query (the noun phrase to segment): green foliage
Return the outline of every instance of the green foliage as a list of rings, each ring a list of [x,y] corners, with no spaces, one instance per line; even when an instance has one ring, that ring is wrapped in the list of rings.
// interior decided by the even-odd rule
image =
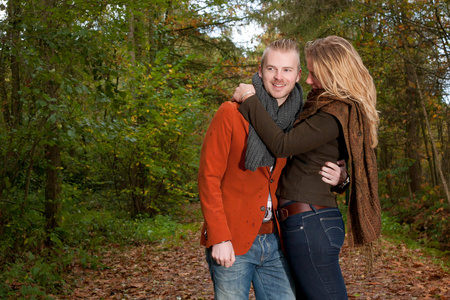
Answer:
[[[79,262],[82,267],[90,269],[104,268],[100,261],[100,255],[105,249],[105,245],[114,245],[123,246],[132,244],[151,243],[159,242],[169,247],[183,236],[186,230],[198,230],[198,224],[179,224],[172,217],[159,215],[153,218],[142,215],[134,219],[120,213],[92,211],[86,210],[84,205],[70,209],[64,217],[62,226],[55,231],[55,245],[51,251],[45,250],[37,253],[36,249],[21,254],[17,253],[11,261],[0,265],[0,298],[35,297],[35,298],[44,297],[53,293],[62,293],[67,287],[61,275],[68,271],[75,262]]]
[[[391,208],[386,212],[395,219],[400,224],[402,224],[402,233],[427,246],[443,250],[448,249],[450,245],[450,206],[439,194],[439,186],[432,188],[426,188],[420,193],[416,194],[412,197],[408,198],[405,197],[396,199],[391,199],[382,198],[382,202],[387,204],[383,205]]]
[[[5,34],[0,62],[0,109],[0,265],[1,299],[14,295],[24,298],[41,298],[64,285],[58,276],[75,260],[87,268],[101,268],[100,258],[92,253],[110,243],[121,245],[155,242],[182,235],[181,226],[172,219],[187,202],[197,200],[196,176],[203,129],[207,125],[210,111],[207,102],[217,95],[223,99],[226,93],[217,84],[228,80],[221,70],[224,60],[240,56],[239,50],[226,38],[212,38],[204,34],[219,27],[223,30],[234,17],[225,18],[219,14],[232,5],[226,2],[210,2],[220,10],[198,9],[185,1],[116,2],[97,5],[82,0],[69,3],[62,1],[33,2],[7,1],[7,15],[0,20],[0,28]],[[50,159],[48,149],[53,146],[58,146],[54,154],[57,160]]]
[[[450,260],[448,259],[450,252],[448,247],[444,248],[438,247],[433,243],[426,243],[417,239],[417,233],[415,233],[411,227],[411,224],[403,223],[396,217],[387,212],[382,212],[382,232],[383,236],[395,243],[404,243],[410,248],[415,249],[419,248],[428,253],[436,258],[435,260],[438,264],[442,265],[444,269],[448,269],[450,266]]]
[[[36,256],[29,252],[22,258],[18,259],[14,262],[9,263],[1,268],[2,271],[0,277],[3,284],[0,287],[0,297],[5,298],[17,297],[22,298],[41,299],[42,297],[50,299],[46,293],[52,293],[60,290],[65,284],[61,276],[67,266],[64,262],[68,260],[60,260],[59,256],[52,255],[48,256]]]
[[[227,25],[234,21],[237,9],[248,4],[234,1],[206,1],[204,5],[187,1],[115,1],[93,5],[91,1],[17,1],[6,1],[6,16],[0,20],[0,28],[4,34],[1,51],[0,70],[0,218],[0,297],[44,298],[53,291],[65,289],[60,276],[76,260],[85,268],[102,268],[98,254],[105,244],[124,245],[164,241],[170,244],[173,237],[180,237],[186,228],[174,221],[188,202],[197,201],[196,176],[202,137],[217,104],[229,97],[232,87],[255,71],[257,59],[247,59],[230,40]],[[415,62],[437,77],[419,75],[431,90],[423,92],[434,132],[439,132],[438,148],[447,154],[448,132],[444,131],[449,105],[442,102],[442,79],[447,76],[447,66],[439,63],[439,56],[448,53],[447,47],[437,51],[425,40],[420,47],[413,47],[420,39],[413,33],[427,31],[429,36],[434,36],[433,23],[424,12],[434,13],[426,2],[404,2],[402,7],[413,22],[428,21],[419,31],[397,25],[394,12],[385,14],[374,2],[361,7],[355,2],[335,0],[323,6],[309,5],[311,11],[295,9],[277,0],[269,6],[271,21],[290,21],[289,25],[276,22],[278,33],[294,37],[306,38],[312,34],[335,33],[349,37],[354,42],[373,74],[378,87],[381,113],[380,190],[384,207],[394,214],[405,232],[428,244],[441,247],[448,242],[448,206],[442,200],[437,184],[423,184],[422,192],[410,193],[408,171],[416,160],[404,154],[409,137],[404,127],[406,118],[417,120],[405,103],[411,103],[407,93],[413,86],[403,84],[409,80],[403,71],[404,61],[398,58],[408,55],[405,45],[430,55],[417,54]],[[434,163],[426,145],[419,145],[420,157],[426,157],[428,167]],[[61,164],[48,158],[48,148],[57,145]],[[205,33],[222,31],[224,35],[213,39]],[[424,176],[431,177],[434,172],[430,166]],[[390,9],[393,1],[382,1]],[[51,172],[56,173],[55,180],[49,180]],[[446,9],[442,3],[436,11]],[[278,10],[288,8],[288,14]]]
[[[61,247],[66,246],[87,250],[97,250],[102,248],[106,244],[127,245],[158,242],[168,239],[170,237],[176,237],[185,226],[177,223],[177,218],[167,215],[157,215],[152,217],[148,214],[142,214],[131,218],[131,213],[98,200],[101,194],[94,194],[86,198],[81,202],[75,197],[65,202],[64,205],[61,225],[55,232],[56,238],[61,241]]]
[[[2,219],[3,223],[1,228],[0,241],[0,263],[4,262],[15,257],[15,255],[30,251],[36,253],[43,245],[43,241],[46,235],[44,228],[45,221],[42,217],[41,212],[43,208],[42,202],[36,197],[29,197],[24,199],[23,194],[17,191],[13,194],[18,198],[15,199],[23,199],[22,202],[10,203],[7,208],[2,211],[6,216]],[[24,207],[30,207],[26,211]]]
[[[179,204],[196,196],[195,185],[200,139],[194,134],[201,123],[201,110],[204,97],[196,87],[208,74],[192,79],[185,66],[192,58],[188,56],[181,61],[169,63],[168,53],[163,51],[156,58],[155,65],[137,64],[124,71],[127,79],[119,87],[122,92],[120,102],[113,99],[99,103],[98,110],[110,111],[109,116],[90,120],[83,118],[78,125],[76,135],[82,137],[81,146],[71,152],[67,160],[74,169],[67,169],[69,175],[76,181],[77,185],[90,186],[103,192],[107,197],[135,214],[144,213],[156,213],[170,210],[171,206]],[[84,164],[83,169],[78,168]]]
[[[319,5],[320,1],[308,0],[309,7],[302,11],[292,9],[294,3],[271,2],[266,8],[272,13],[263,15],[268,18],[268,31],[280,36],[295,37],[302,43],[304,38],[310,39],[332,35],[342,36],[352,42],[374,79],[377,90],[377,108],[380,112],[379,143],[377,153],[379,172],[379,192],[384,210],[408,228],[408,234],[426,244],[441,248],[449,247],[448,230],[448,201],[442,181],[448,179],[449,144],[450,136],[448,119],[449,105],[447,100],[449,72],[449,45],[446,41],[446,34],[441,25],[449,23],[449,3],[424,1],[332,1],[325,5]],[[300,25],[291,20],[301,19],[308,10],[316,11]],[[327,5],[334,6],[333,10],[327,10]],[[280,15],[293,17],[279,18]],[[438,161],[443,162],[438,167]],[[443,177],[439,169],[442,168]]]
[[[263,5],[262,12],[258,11],[254,13],[253,18],[255,18],[268,27],[267,30],[269,33],[269,40],[275,39],[278,36],[294,38],[303,44],[310,40],[322,35],[324,31],[323,24],[330,22],[342,22],[338,14],[348,8],[350,1],[342,0],[334,0],[324,1],[312,0],[294,1],[272,0],[262,0]]]
[[[388,199],[399,197],[408,193],[408,183],[409,179],[405,174],[407,173],[409,168],[413,162],[407,158],[399,159],[393,162],[391,168],[387,169],[379,170],[378,174],[379,180],[379,195],[381,196],[383,207],[388,208],[396,204]]]
[[[2,98],[0,120],[0,203],[1,253],[22,253],[53,244],[60,246],[66,243],[67,237],[57,223],[67,212],[59,209],[86,205],[88,209],[116,209],[126,215],[174,213],[188,201],[196,200],[196,177],[202,130],[209,115],[205,111],[205,103],[217,94],[216,79],[220,83],[222,56],[240,55],[232,43],[208,37],[203,33],[219,25],[215,20],[222,17],[212,12],[202,15],[186,1],[165,2],[155,1],[123,4],[119,2],[95,6],[81,0],[69,8],[65,2],[30,3],[25,1],[8,1],[9,12],[21,12],[1,19],[0,28],[6,33],[0,64],[0,76]],[[48,146],[59,146],[56,155],[61,156],[61,164],[48,159]],[[46,230],[50,218],[55,222],[54,231]],[[49,171],[56,173],[55,180],[49,181]],[[229,4],[217,3],[223,10]],[[97,199],[86,202],[95,193]],[[56,209],[50,214],[48,208]]]

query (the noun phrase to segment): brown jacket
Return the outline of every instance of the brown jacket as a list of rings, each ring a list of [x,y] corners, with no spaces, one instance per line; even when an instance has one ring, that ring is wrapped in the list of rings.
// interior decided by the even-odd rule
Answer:
[[[381,207],[378,196],[378,178],[376,156],[373,148],[371,148],[370,127],[362,107],[356,102],[348,99],[341,99],[323,95],[324,90],[314,90],[308,94],[308,100],[305,104],[304,109],[294,127],[290,132],[286,133],[273,127],[273,123],[255,96],[251,97],[244,102],[239,109],[246,119],[250,121],[255,129],[269,149],[277,156],[294,155],[287,165],[281,179],[278,194],[287,199],[299,201],[306,203],[330,206],[327,187],[320,184],[318,179],[311,179],[320,166],[317,161],[328,155],[328,161],[336,161],[332,158],[350,158],[351,178],[352,185],[348,207],[348,228],[351,245],[362,245],[371,243],[379,237],[381,230]],[[314,194],[319,197],[321,193],[324,199],[311,199]]]
[[[345,144],[338,120],[328,113],[320,112],[301,123],[296,123],[294,128],[285,134],[274,122],[270,122],[268,114],[255,95],[251,96],[240,106],[239,110],[247,120],[250,120],[258,134],[271,152],[277,157],[290,157],[288,162],[282,174],[276,194],[281,198],[310,204],[336,207],[336,195],[332,191],[331,186],[323,181],[319,171],[326,161],[336,162],[340,159],[347,159]]]

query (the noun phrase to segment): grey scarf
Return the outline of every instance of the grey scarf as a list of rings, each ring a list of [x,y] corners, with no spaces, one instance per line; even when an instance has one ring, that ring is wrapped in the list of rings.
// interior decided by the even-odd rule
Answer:
[[[297,118],[300,111],[303,105],[303,94],[301,86],[297,83],[285,102],[280,108],[276,100],[276,99],[269,95],[265,89],[262,80],[257,73],[253,75],[252,80],[253,85],[256,91],[256,95],[269,114],[280,128],[286,132],[291,129],[294,122]],[[245,162],[245,168],[254,172],[258,167],[267,166],[273,166],[275,162],[275,158],[269,151],[256,132],[251,124],[249,126],[249,134],[247,142],[247,148]]]

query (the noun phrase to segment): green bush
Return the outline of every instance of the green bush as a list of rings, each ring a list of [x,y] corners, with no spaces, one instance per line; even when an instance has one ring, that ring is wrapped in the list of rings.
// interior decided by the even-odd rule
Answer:
[[[83,268],[96,269],[105,267],[100,263],[101,253],[105,249],[105,245],[115,244],[124,245],[161,242],[170,247],[172,242],[176,242],[186,230],[198,230],[197,225],[189,224],[179,224],[172,217],[159,215],[152,218],[142,215],[132,219],[122,213],[118,213],[81,209],[76,212],[73,210],[69,213],[64,214],[62,226],[56,229],[50,238],[55,242],[52,250],[45,249],[36,253],[29,251],[21,255],[16,256],[0,267],[0,299],[13,298],[43,299],[48,294],[64,291],[66,284],[60,275],[67,272],[76,260]]]
[[[29,252],[23,257],[18,259],[14,262],[8,263],[1,268],[0,280],[4,283],[0,287],[0,296],[2,299],[11,297],[18,298],[36,299],[38,295],[40,300],[48,293],[53,293],[61,289],[65,284],[61,276],[66,267],[67,259],[61,259],[61,256],[52,254],[45,256],[37,256]]]
[[[405,197],[394,199],[385,197],[381,199],[384,209],[389,217],[402,226],[402,231],[404,235],[414,239],[429,247],[434,247],[441,250],[449,249],[450,245],[450,205],[439,196],[439,187],[426,187],[421,192],[416,194],[411,197]]]
[[[64,243],[73,247],[79,247],[85,249],[93,249],[109,243],[124,245],[157,242],[176,235],[182,225],[179,224],[169,216],[158,215],[152,218],[145,215],[140,215],[135,218],[131,218],[123,213],[113,213],[115,212],[88,210],[81,207],[76,212],[72,210],[71,213],[64,214],[63,225],[58,230],[59,239],[64,239]]]

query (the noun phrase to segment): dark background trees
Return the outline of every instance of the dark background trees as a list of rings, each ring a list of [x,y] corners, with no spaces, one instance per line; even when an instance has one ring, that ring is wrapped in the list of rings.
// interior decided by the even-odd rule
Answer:
[[[428,245],[448,250],[450,237],[448,184],[450,180],[449,105],[449,1],[342,1],[221,1],[192,2],[181,0],[164,1],[8,0],[1,3],[0,86],[0,264],[8,281],[28,281],[43,289],[58,288],[44,277],[44,262],[60,256],[54,274],[65,270],[75,256],[93,262],[87,251],[109,242],[136,243],[154,239],[155,227],[171,232],[172,221],[180,218],[186,204],[197,201],[196,180],[199,152],[206,127],[219,104],[229,98],[238,82],[247,81],[255,71],[264,45],[279,37],[292,37],[302,44],[314,38],[335,34],[348,38],[361,54],[376,82],[381,120],[379,145],[377,149],[381,196],[384,210],[389,213],[417,239]],[[259,22],[265,31],[254,51],[237,47],[231,38],[232,26],[247,21]],[[12,285],[5,282],[0,288],[0,295],[7,295]],[[27,274],[39,261],[41,265],[34,275]]]
[[[379,134],[380,140],[377,152],[379,166],[380,192],[384,208],[397,217],[399,222],[407,224],[416,230],[421,238],[436,238],[441,247],[448,249],[449,229],[448,221],[450,197],[448,185],[450,179],[449,134],[449,39],[450,19],[448,1],[409,1],[397,0],[375,1],[330,1],[310,0],[306,1],[263,1],[265,14],[256,17],[268,24],[266,39],[270,40],[280,36],[292,37],[303,43],[315,37],[322,37],[333,34],[345,37],[351,41],[359,52],[374,78],[378,94],[378,107],[381,119]],[[429,227],[430,223],[440,224],[433,230]]]

